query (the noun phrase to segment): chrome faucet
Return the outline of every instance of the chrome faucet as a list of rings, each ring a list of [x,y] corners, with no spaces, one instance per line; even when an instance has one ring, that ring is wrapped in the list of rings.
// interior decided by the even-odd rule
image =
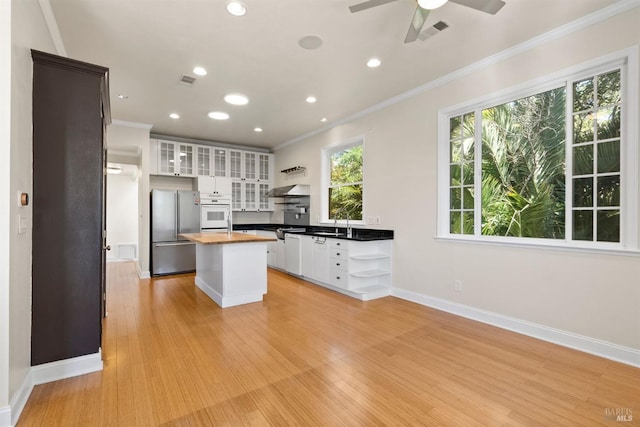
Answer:
[[[340,233],[337,226],[337,222],[338,214],[343,211],[346,217],[346,236],[350,238],[352,237],[352,230],[349,223],[350,217],[348,211],[344,208],[340,208],[336,213],[334,219],[334,225],[336,234]]]

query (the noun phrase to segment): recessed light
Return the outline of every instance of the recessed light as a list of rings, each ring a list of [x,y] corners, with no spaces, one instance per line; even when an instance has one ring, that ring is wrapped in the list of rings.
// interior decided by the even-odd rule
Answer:
[[[197,66],[193,68],[193,72],[197,75],[202,76],[206,75],[207,73],[206,69],[200,66]]]
[[[248,104],[249,100],[248,97],[242,94],[236,93],[229,93],[231,94],[227,94],[224,98],[225,102],[226,102],[233,105],[244,105]]]
[[[236,16],[242,16],[246,14],[246,7],[241,2],[237,1],[232,1],[228,3],[226,7],[228,12],[233,15]]]
[[[263,129],[259,127],[255,127],[257,128],[254,128],[254,131],[259,133],[260,132],[264,131],[263,130]]]
[[[219,111],[213,111],[209,113],[208,112],[208,116],[213,119],[218,120],[225,120],[229,119],[229,114]]]
[[[320,121],[323,123],[327,122],[327,118],[322,118]]]
[[[126,99],[129,97],[125,94],[117,94],[117,96],[116,94],[117,98],[122,99]]]
[[[381,65],[381,63],[380,59],[374,57],[368,60],[367,65],[370,68],[375,68]]]
[[[173,119],[179,119],[180,117],[180,115],[176,113],[173,113],[169,114],[169,117]]]
[[[315,103],[317,101],[316,97],[312,96],[309,96],[306,98],[306,102],[309,103]]]

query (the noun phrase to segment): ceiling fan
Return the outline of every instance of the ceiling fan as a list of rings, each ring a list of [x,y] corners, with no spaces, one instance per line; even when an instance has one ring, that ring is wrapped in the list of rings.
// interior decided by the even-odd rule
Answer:
[[[438,8],[445,4],[447,0],[417,0],[417,6],[404,42],[407,43],[413,42],[419,38],[421,32],[425,22],[431,10]],[[448,0],[454,3],[475,9],[492,15],[497,13],[505,4],[503,0]],[[393,2],[398,0],[368,0],[348,7],[352,13]],[[437,33],[448,26],[443,21],[435,25]],[[440,24],[440,28],[436,27]]]

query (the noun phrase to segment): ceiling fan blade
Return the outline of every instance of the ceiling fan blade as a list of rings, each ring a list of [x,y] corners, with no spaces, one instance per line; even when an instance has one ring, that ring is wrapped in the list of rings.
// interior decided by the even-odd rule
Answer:
[[[350,6],[349,7],[349,8],[352,14],[353,13],[357,12],[378,6],[392,2],[396,1],[398,0],[369,0],[364,2]]]
[[[418,5],[414,14],[408,31],[405,39],[403,43],[408,43],[413,42],[417,39],[429,14],[429,10],[422,8]]]
[[[450,2],[465,6],[487,13],[494,15],[505,5],[505,2],[501,0],[449,0]]]

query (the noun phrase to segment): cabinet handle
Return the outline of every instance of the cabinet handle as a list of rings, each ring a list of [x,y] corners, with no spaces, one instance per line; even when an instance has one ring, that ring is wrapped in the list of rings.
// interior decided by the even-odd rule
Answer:
[[[340,253],[338,251],[337,256],[340,256]]]
[[[336,242],[336,246],[340,246],[340,245],[339,241],[337,244]]]
[[[336,279],[340,280],[340,276],[337,276]]]
[[[340,266],[340,263],[336,263],[336,266]]]

